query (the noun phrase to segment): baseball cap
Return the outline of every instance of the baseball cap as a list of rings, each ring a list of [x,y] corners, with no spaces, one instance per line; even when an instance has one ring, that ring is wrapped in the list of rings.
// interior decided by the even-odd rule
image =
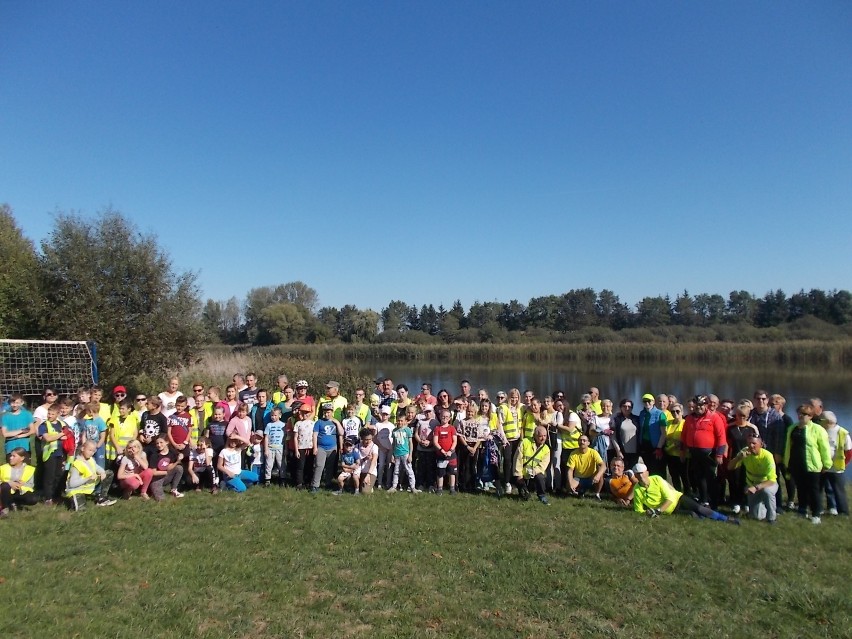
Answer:
[[[336,381],[330,381],[326,384],[326,388],[339,388],[340,384]]]
[[[113,393],[114,394],[119,392],[123,393],[127,393],[126,387],[122,385],[119,385],[114,387],[112,391]]]
[[[391,412],[391,407],[387,405],[383,405],[380,409],[380,413],[382,414],[386,414],[390,415],[392,411]]]
[[[647,471],[648,469],[646,465],[640,462],[634,465],[633,470],[634,474],[639,474]]]
[[[655,398],[653,394],[647,393],[642,396],[642,400],[644,401],[648,400],[649,401],[655,401]]]

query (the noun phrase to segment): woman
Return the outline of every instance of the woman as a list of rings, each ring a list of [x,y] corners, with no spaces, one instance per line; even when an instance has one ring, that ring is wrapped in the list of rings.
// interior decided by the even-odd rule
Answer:
[[[175,412],[175,402],[178,396],[184,395],[179,389],[180,381],[176,376],[169,379],[167,389],[158,395],[162,403],[162,406],[161,410],[163,415],[168,418],[171,414]]]
[[[546,481],[547,487],[550,492],[555,492],[561,488],[562,429],[564,425],[564,399],[552,400],[553,410],[552,414],[547,423],[548,435],[548,444],[551,454],[551,461],[548,467]]]
[[[613,438],[613,402],[609,399],[603,399],[601,402],[601,414],[595,416],[595,426],[591,431],[592,447],[597,451],[608,468],[609,468],[609,460],[614,458],[620,452]]]
[[[683,492],[689,492],[690,488],[688,478],[687,463],[680,458],[682,443],[681,438],[684,425],[683,406],[678,403],[668,405],[669,412],[673,415],[671,421],[667,423],[664,450],[666,467],[672,484],[676,490]]]
[[[800,516],[807,517],[810,508],[811,522],[816,525],[821,523],[822,507],[820,497],[820,474],[830,469],[832,464],[829,449],[828,437],[824,428],[812,421],[814,412],[813,407],[809,404],[802,404],[797,409],[798,422],[787,430],[784,458],[784,465],[792,476],[798,489],[799,497],[798,512]]]
[[[436,396],[437,400],[434,409],[435,416],[439,415],[441,410],[447,410],[453,413],[453,407],[451,404],[450,392],[445,389],[441,389]]]
[[[411,405],[412,405],[413,401],[409,395],[409,391],[408,387],[404,384],[399,384],[396,386],[396,390],[398,398],[397,405],[398,409],[406,408]]]
[[[631,400],[625,398],[620,401],[620,412],[613,419],[613,428],[616,444],[627,467],[632,467],[638,462],[639,454],[639,417],[632,413],[633,403]]]
[[[509,391],[507,402],[498,405],[498,430],[501,434],[500,438],[506,442],[503,453],[503,481],[506,494],[511,494],[511,483],[514,471],[513,467],[514,459],[522,439],[521,422],[524,412],[520,402],[521,395],[519,389],[513,388]]]
[[[748,401],[741,401],[737,406],[734,412],[734,422],[727,428],[727,437],[728,447],[726,457],[729,462],[748,446],[748,442],[752,435],[759,435],[758,429],[748,421],[753,405]],[[726,475],[730,491],[730,500],[733,514],[739,514],[743,507],[748,511],[745,492],[746,486],[745,468],[741,466],[729,470],[727,461],[718,470],[727,469]]]
[[[791,417],[785,413],[786,398],[779,394],[772,394],[769,402],[781,418],[783,429],[769,433],[765,445],[773,454],[777,467],[780,487],[780,477],[784,476],[784,486],[787,497],[787,510],[793,511],[795,507],[796,489],[795,483],[783,464],[783,452],[787,429],[794,423]],[[781,513],[783,502],[782,494],[779,488],[777,495],[777,510]]]

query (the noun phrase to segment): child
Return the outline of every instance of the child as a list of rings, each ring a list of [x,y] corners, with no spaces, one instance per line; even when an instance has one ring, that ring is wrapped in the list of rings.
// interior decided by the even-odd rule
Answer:
[[[419,493],[422,491],[416,488],[414,473],[411,461],[412,455],[412,429],[408,426],[409,422],[409,416],[407,412],[403,412],[398,415],[396,428],[392,431],[393,450],[392,450],[394,466],[392,485],[388,492],[395,492],[399,483],[400,468],[403,467],[408,477],[409,485],[409,490],[415,493]]]
[[[312,411],[310,405],[300,404],[296,411],[296,420],[293,427],[294,441],[294,456],[296,460],[296,488],[300,489],[304,488],[304,476],[309,460],[312,459],[314,422],[310,417]]]
[[[70,509],[76,511],[85,509],[85,495],[93,495],[98,506],[110,506],[116,503],[115,500],[108,499],[107,495],[113,479],[113,472],[105,469],[96,463],[95,456],[97,449],[97,443],[92,440],[87,440],[82,445],[79,453],[72,462],[66,485],[65,495]],[[87,410],[92,408],[91,402]]]
[[[262,475],[263,465],[263,450],[264,432],[260,430],[255,431],[251,437],[251,448],[250,471],[254,473],[259,477]]]
[[[450,494],[456,493],[455,485],[457,464],[457,460],[455,451],[458,439],[456,429],[450,424],[451,412],[447,409],[442,409],[440,413],[440,423],[433,431],[433,445],[436,450],[436,456],[437,494],[443,494],[444,477],[449,475]]]
[[[208,439],[213,450],[214,458],[217,462],[221,450],[225,448],[227,442],[226,435],[227,423],[225,420],[225,407],[221,405],[214,405],[212,418],[209,421],[203,435]]]
[[[377,468],[377,488],[381,490],[385,487],[385,473],[392,460],[393,445],[391,439],[391,435],[395,426],[390,420],[392,410],[390,405],[382,405],[379,410],[379,420],[373,428],[375,433],[374,440],[378,447],[379,453]]]
[[[145,501],[149,500],[148,489],[153,479],[153,470],[149,468],[148,461],[141,444],[138,440],[132,440],[125,446],[123,455],[120,460],[117,475],[125,499],[130,499],[135,489],[140,489],[141,498]]]
[[[132,413],[132,404],[127,400],[122,400],[118,405],[118,417],[111,417],[107,424],[108,428],[107,457],[107,461],[119,461],[125,450],[128,443],[137,439],[138,435],[138,422],[134,417]]]
[[[417,415],[417,423],[414,433],[414,437],[417,444],[415,458],[415,464],[416,486],[421,489],[434,489],[435,483],[435,471],[436,465],[434,448],[432,442],[432,433],[438,423],[434,416],[434,410],[432,405],[423,397],[420,401],[422,408],[421,413]]]
[[[176,499],[185,496],[177,490],[184,471],[182,463],[184,459],[182,454],[170,448],[167,434],[161,434],[154,440],[155,448],[153,453],[148,454],[148,464],[153,472],[153,479],[150,485],[150,491],[156,502],[164,498],[164,492],[167,488]]]
[[[162,412],[162,402],[159,397],[154,396],[147,399],[146,406],[147,410],[143,413],[140,425],[140,431],[139,438],[143,446],[143,450],[149,458],[157,452],[156,442],[156,438],[166,433],[168,424],[168,420]]]
[[[373,441],[373,434],[371,428],[365,427],[360,431],[360,442],[358,450],[360,461],[360,470],[359,483],[361,487],[361,491],[368,494],[372,492],[375,482],[377,473],[378,447]]]
[[[228,444],[226,448],[222,450],[219,457],[218,468],[222,481],[230,488],[239,493],[246,492],[248,485],[258,482],[258,475],[250,471],[245,470],[241,470],[241,464],[242,454],[241,450],[242,440],[235,435],[231,435],[228,440]]]
[[[15,393],[10,396],[10,407],[8,411],[0,415],[0,429],[4,438],[5,452],[7,459],[12,450],[19,447],[24,449],[26,453],[30,453],[30,438],[33,433],[31,427],[33,420],[33,414],[24,408],[24,398],[20,393]]]
[[[82,418],[82,424],[83,438],[84,442],[90,441],[95,444],[96,450],[94,455],[96,464],[102,468],[106,466],[106,434],[107,428],[105,420],[99,414],[101,404],[93,400],[86,405]]]
[[[359,439],[359,432],[365,425],[363,420],[356,414],[357,408],[354,404],[348,404],[346,408],[346,417],[341,421],[344,431],[344,440],[352,442],[353,446],[357,446]]]
[[[282,412],[280,408],[276,407],[271,410],[270,419],[264,430],[264,444],[266,464],[265,473],[265,486],[269,486],[274,468],[277,464],[278,470],[278,482],[280,486],[284,486],[286,479],[286,456],[284,448],[285,440],[285,425],[281,420]]]
[[[65,454],[61,444],[66,438],[62,423],[59,419],[59,407],[55,403],[47,408],[46,418],[38,427],[37,434],[42,443],[41,462],[42,466],[43,496],[47,505],[53,505],[55,499],[59,498],[60,482],[62,477]]]
[[[252,431],[252,422],[248,414],[248,406],[244,404],[239,404],[236,409],[236,413],[230,418],[226,431],[227,438],[235,437],[241,442],[241,450],[252,445],[251,439]]]
[[[10,508],[16,508],[20,505],[34,505],[39,500],[34,492],[34,482],[35,468],[27,463],[28,454],[26,450],[21,447],[15,447],[8,454],[9,459],[7,463],[0,466],[0,517],[7,517]]]
[[[344,440],[343,445],[343,450],[341,457],[342,472],[338,475],[337,480],[339,489],[332,494],[341,495],[344,489],[346,481],[351,479],[353,483],[355,494],[359,494],[360,462],[360,454],[353,443],[349,440]]]
[[[189,456],[189,451],[194,447],[195,443],[190,437],[192,426],[193,418],[191,413],[188,409],[188,401],[185,396],[179,395],[175,400],[175,409],[173,413],[167,417],[167,433],[169,443],[174,450],[183,455],[184,462],[188,462]]]
[[[201,437],[198,442],[195,448],[190,451],[190,457],[188,465],[188,470],[191,482],[195,487],[195,492],[200,492],[202,487],[209,488],[212,494],[218,493],[218,479],[216,475],[214,463],[214,453],[209,441],[206,437]]]

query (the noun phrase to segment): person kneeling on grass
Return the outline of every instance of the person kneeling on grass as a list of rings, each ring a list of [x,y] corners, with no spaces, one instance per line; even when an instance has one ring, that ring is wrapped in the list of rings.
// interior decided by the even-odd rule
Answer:
[[[615,457],[610,464],[611,476],[606,482],[613,500],[618,505],[624,507],[631,507],[632,503],[634,486],[631,480],[632,471],[629,471],[629,475],[625,473],[623,460]]]
[[[106,497],[113,480],[113,472],[105,469],[97,464],[93,458],[98,448],[97,441],[89,440],[82,445],[79,453],[71,464],[67,480],[65,495],[69,508],[75,511],[83,510],[85,506],[85,497],[89,495],[93,496],[97,506],[111,506],[117,502]]]
[[[28,455],[26,450],[22,447],[14,447],[9,453],[9,462],[0,466],[0,518],[8,515],[9,509],[22,505],[35,505],[38,501],[38,497],[34,491],[34,481],[35,467],[26,463]]]
[[[594,489],[596,500],[601,501],[601,493],[606,466],[598,451],[590,447],[590,438],[583,434],[579,439],[579,448],[572,452],[567,463],[567,482],[570,494],[579,497],[583,496],[589,489]]]
[[[239,493],[246,492],[248,485],[257,483],[259,478],[257,473],[247,470],[241,470],[241,457],[242,459],[241,447],[244,441],[237,435],[231,435],[228,440],[228,444],[226,448],[222,450],[219,457],[218,468],[221,477],[227,487],[232,489]]]
[[[532,438],[523,438],[514,459],[514,482],[518,489],[522,500],[527,501],[530,496],[529,487],[534,487],[540,502],[545,505],[550,505],[546,494],[546,474],[550,461],[550,450],[547,444],[548,435],[546,427],[539,426],[534,429]]]
[[[676,511],[687,512],[700,518],[707,518],[739,525],[739,520],[733,517],[728,517],[705,506],[676,490],[664,479],[657,475],[650,475],[647,467],[641,463],[637,463],[633,469],[634,494],[633,503],[634,510],[638,513],[646,513],[655,518],[661,514],[671,514]]]
[[[778,489],[776,467],[773,454],[763,448],[763,442],[761,436],[754,433],[748,440],[747,447],[741,450],[729,463],[728,468],[734,470],[743,466],[745,470],[745,491],[750,517],[759,520],[766,520],[771,524],[776,523],[776,497]]]
[[[337,478],[339,489],[333,492],[336,495],[341,495],[345,487],[346,482],[351,479],[354,485],[354,491],[357,496],[359,493],[359,484],[361,463],[361,456],[351,440],[345,439],[343,442],[343,451],[341,455],[341,461],[342,471]]]

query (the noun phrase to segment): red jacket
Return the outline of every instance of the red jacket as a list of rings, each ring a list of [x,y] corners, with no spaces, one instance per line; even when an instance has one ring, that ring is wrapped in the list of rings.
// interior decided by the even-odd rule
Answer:
[[[687,416],[682,433],[682,443],[685,448],[713,449],[716,455],[724,455],[727,447],[724,420],[717,418],[720,416],[708,412],[702,416],[691,415]]]

